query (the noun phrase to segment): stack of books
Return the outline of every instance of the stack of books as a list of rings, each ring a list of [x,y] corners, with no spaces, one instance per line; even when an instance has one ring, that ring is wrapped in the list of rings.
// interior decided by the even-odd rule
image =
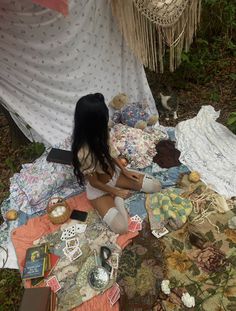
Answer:
[[[33,288],[25,289],[24,292],[22,300],[20,306],[19,311],[54,311],[56,310],[57,300],[56,294],[52,291],[50,287],[42,287],[40,288]]]
[[[25,261],[22,277],[23,280],[31,280],[31,285],[35,286],[39,285],[44,279],[48,277],[57,263],[60,258],[60,257],[56,255],[49,252],[48,245],[45,243],[40,245],[28,248],[26,252],[26,256]]]

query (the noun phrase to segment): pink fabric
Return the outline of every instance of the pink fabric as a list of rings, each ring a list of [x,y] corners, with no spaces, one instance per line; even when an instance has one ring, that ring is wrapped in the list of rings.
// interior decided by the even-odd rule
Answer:
[[[61,225],[53,225],[50,221],[47,215],[42,216],[30,219],[25,225],[19,227],[12,231],[12,241],[15,248],[16,253],[18,260],[20,271],[22,271],[24,266],[25,256],[27,248],[32,247],[33,241],[40,238],[44,235],[46,235],[58,229]],[[108,290],[103,294],[94,297],[73,310],[74,311],[119,311],[119,305],[118,301],[112,308],[108,300],[107,295]],[[85,193],[66,200],[71,209],[75,209],[87,211],[93,208],[87,198]],[[123,248],[131,242],[132,238],[133,238],[139,234],[136,232],[129,232],[126,234],[120,235],[117,240],[117,243]],[[31,287],[31,283],[29,281],[25,283],[25,287]]]
[[[68,15],[68,0],[32,0],[32,2],[36,3],[53,10],[57,11],[61,13],[65,16]]]

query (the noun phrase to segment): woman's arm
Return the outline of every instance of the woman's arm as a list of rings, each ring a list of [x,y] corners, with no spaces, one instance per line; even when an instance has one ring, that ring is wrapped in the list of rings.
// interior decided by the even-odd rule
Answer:
[[[121,169],[121,171],[126,177],[135,181],[139,181],[139,180],[141,176],[138,172],[136,172],[126,169],[120,162],[117,158],[113,158],[113,160],[117,166]]]
[[[120,168],[122,172],[125,170],[126,170],[124,166],[120,163],[119,159],[115,158],[112,158],[116,165]]]

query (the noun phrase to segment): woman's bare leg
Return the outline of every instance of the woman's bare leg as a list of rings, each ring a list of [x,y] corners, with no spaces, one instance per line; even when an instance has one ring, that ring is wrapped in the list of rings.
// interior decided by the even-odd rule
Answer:
[[[144,176],[143,174],[138,174],[140,175],[138,180],[136,181],[129,178],[122,174],[122,172],[121,172],[119,177],[116,183],[116,186],[120,188],[132,190],[139,191],[141,190]]]

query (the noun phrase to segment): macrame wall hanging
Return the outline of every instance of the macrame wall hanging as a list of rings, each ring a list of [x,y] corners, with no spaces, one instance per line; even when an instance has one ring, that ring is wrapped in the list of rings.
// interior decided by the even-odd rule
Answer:
[[[164,57],[167,51],[169,55],[169,69],[172,73],[178,67],[181,62],[181,55],[182,51],[187,52],[192,42],[200,20],[201,0],[111,0],[112,10],[127,43],[134,53],[145,66],[154,71],[160,72],[164,72]]]

